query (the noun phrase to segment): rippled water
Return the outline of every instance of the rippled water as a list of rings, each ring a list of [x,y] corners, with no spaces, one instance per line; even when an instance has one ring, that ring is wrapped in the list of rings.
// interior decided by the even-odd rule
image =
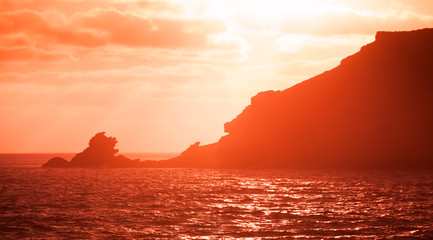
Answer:
[[[276,170],[213,170],[191,169],[47,169],[36,167],[0,167],[0,232],[3,239],[28,238],[146,238],[150,239],[159,238],[257,238],[271,239],[289,238],[331,239],[336,238],[396,239],[433,238],[433,172],[411,171],[338,171]]]

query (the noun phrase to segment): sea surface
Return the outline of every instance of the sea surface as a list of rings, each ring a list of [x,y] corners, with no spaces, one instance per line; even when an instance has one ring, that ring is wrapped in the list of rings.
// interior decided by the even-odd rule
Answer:
[[[61,154],[0,154],[0,239],[34,238],[39,239],[216,239],[224,238],[283,239],[433,239],[433,171],[384,171],[302,170],[223,170],[201,169],[48,169],[39,167],[50,158]],[[65,153],[64,157],[72,156]]]

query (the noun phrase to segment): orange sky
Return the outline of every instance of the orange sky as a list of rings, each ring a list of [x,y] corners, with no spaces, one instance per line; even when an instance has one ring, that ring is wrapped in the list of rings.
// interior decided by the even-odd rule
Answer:
[[[258,91],[283,89],[338,65],[342,58],[358,51],[361,46],[374,40],[374,33],[379,30],[411,30],[433,26],[433,4],[431,0],[252,0],[167,0],[163,1],[83,0],[0,0],[0,152],[77,152],[82,150],[95,133],[103,131],[119,140],[118,147],[122,152],[174,152],[183,150],[196,141],[204,144],[217,141],[223,134],[223,124],[238,115]]]

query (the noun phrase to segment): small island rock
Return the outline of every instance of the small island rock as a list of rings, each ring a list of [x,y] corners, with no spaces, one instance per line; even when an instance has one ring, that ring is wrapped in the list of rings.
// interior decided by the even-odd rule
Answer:
[[[41,166],[44,167],[54,167],[63,168],[68,167],[70,166],[70,162],[69,162],[63,158],[59,157],[55,157],[51,159],[46,163]]]

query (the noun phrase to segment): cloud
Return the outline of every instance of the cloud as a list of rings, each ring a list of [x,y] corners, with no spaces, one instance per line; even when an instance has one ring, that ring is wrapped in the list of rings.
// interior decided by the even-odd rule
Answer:
[[[102,34],[109,44],[119,44],[128,46],[143,47],[176,48],[186,47],[187,48],[202,48],[208,45],[207,36],[219,33],[226,31],[226,27],[223,21],[215,19],[185,18],[146,18],[127,12],[123,12],[113,9],[100,9],[74,17],[74,21],[84,28]]]
[[[97,8],[114,8],[121,11],[129,11],[138,12],[142,14],[161,15],[179,15],[184,9],[183,5],[170,0],[120,0],[122,1],[114,0],[94,0],[90,1],[62,0],[1,0],[0,5],[2,11],[13,11],[25,9],[42,12],[50,10],[58,10],[69,16],[78,12],[85,12]]]
[[[373,34],[380,30],[409,30],[419,28],[430,27],[433,23],[433,17],[429,15],[425,15],[414,11],[402,4],[389,6],[389,9],[378,9],[372,10],[354,9],[350,7],[330,7],[312,18],[309,23],[304,23],[300,24],[296,19],[287,19],[282,28],[282,32],[305,33],[318,35],[355,34]]]
[[[251,48],[248,42],[243,38],[237,35],[234,35],[226,33],[221,33],[223,34],[217,34],[212,36],[211,39],[211,44],[216,47],[223,50],[226,49],[238,49],[242,51],[242,52],[246,52],[251,51]]]
[[[185,18],[148,18],[140,16],[130,12],[122,12],[112,8],[110,9],[95,9],[88,12],[74,14],[72,17],[68,18],[58,12],[52,11],[40,12],[29,10],[19,10],[11,12],[4,12],[0,14],[0,36],[9,36],[12,38],[24,35],[37,41],[47,41],[47,44],[56,44],[73,45],[85,47],[99,47],[109,44],[136,47],[179,48],[203,48],[208,46],[208,36],[220,33],[226,31],[226,27],[223,21],[215,19]]]
[[[285,89],[295,84],[308,79],[329,69],[336,67],[341,59],[339,58],[327,58],[329,59],[317,60],[297,60],[287,61],[270,64],[264,64],[249,66],[242,68],[240,72],[240,79],[246,79],[250,88],[254,88],[256,94],[264,89],[280,90]]]
[[[104,44],[105,40],[92,32],[83,30],[78,28],[68,21],[63,15],[58,12],[53,11],[43,12],[39,12],[28,10],[16,10],[18,11],[0,13],[0,36],[11,39],[24,37],[31,39],[32,43],[36,45],[41,45],[45,47],[55,44],[61,43],[59,44],[77,45],[87,47],[92,47],[99,46]]]
[[[24,48],[0,48],[0,62],[5,62],[36,61],[41,62],[52,61],[56,61],[64,59],[69,57],[69,55],[61,53],[44,51],[45,50],[30,48]]]
[[[344,45],[361,46],[365,44],[374,40],[374,37],[370,35],[338,35],[318,36],[303,34],[287,34],[282,36],[275,41],[275,47],[280,51],[291,53],[295,53],[299,52],[303,48],[311,47],[318,48],[332,48],[344,46]]]
[[[256,31],[271,31],[283,33],[311,34],[318,35],[355,34],[373,34],[377,31],[382,30],[408,30],[433,26],[433,13],[431,9],[426,6],[432,3],[417,3],[417,6],[408,0],[392,1],[388,0],[384,1],[341,1],[337,0],[333,1],[315,1],[312,0],[299,3],[295,1],[284,1],[284,4],[280,4],[280,1],[268,1],[269,6],[265,6],[264,2],[258,1],[254,3],[260,3],[260,8],[249,9],[250,5],[246,4],[247,8],[234,11],[230,18],[245,30]],[[423,10],[420,6],[425,6]]]
[[[179,64],[174,66],[161,67],[139,66],[123,69],[92,70],[88,71],[77,71],[73,72],[65,71],[40,71],[28,73],[10,72],[0,73],[0,84],[27,84],[53,86],[64,86],[85,85],[104,88],[104,86],[129,86],[139,84],[141,88],[145,88],[162,90],[167,89],[180,89],[190,85],[201,86],[207,86],[227,80],[223,69],[214,66],[203,64]]]
[[[238,60],[246,59],[245,52],[249,51],[248,43],[239,36],[228,33],[226,23],[220,19],[203,17],[167,16],[150,17],[126,10],[122,11],[112,7],[110,8],[95,8],[87,11],[74,13],[69,16],[57,10],[50,10],[40,11],[24,9],[2,12],[0,14],[0,41],[2,52],[8,55],[0,57],[0,61],[56,61],[62,58],[66,59],[75,58],[81,60],[91,52],[114,56],[120,60],[124,60],[126,51],[131,58],[131,51],[137,54],[144,49],[159,49],[173,51],[167,54],[176,57],[182,54],[201,57],[220,55],[231,55],[228,60],[234,57]]]

